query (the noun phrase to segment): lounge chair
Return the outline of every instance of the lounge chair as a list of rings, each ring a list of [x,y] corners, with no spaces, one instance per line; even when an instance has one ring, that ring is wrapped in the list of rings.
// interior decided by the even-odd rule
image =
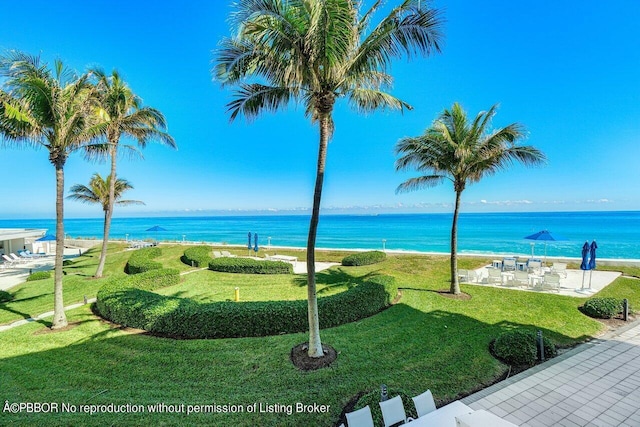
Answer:
[[[502,270],[505,271],[512,271],[516,270],[516,259],[514,258],[504,258],[502,264]]]
[[[502,284],[503,278],[502,280],[502,275],[500,270],[496,268],[487,268],[488,273],[487,282],[488,284],[497,283]]]
[[[426,414],[432,412],[436,410],[436,408],[432,393],[429,389],[423,393],[419,395],[412,398],[419,418]]]
[[[567,277],[567,273],[566,269],[567,265],[566,263],[554,262],[551,269],[551,272],[560,275],[560,276],[565,278]]]
[[[528,287],[529,283],[529,277],[528,272],[524,271],[517,270],[513,272],[513,277],[506,283],[510,286],[523,286]]]
[[[16,263],[20,263],[21,264],[27,262],[27,260],[26,259],[19,256],[14,253],[10,253],[9,255]]]
[[[363,408],[346,414],[347,426],[350,427],[374,427],[373,419],[370,407],[368,405]]]
[[[555,273],[549,273],[544,275],[541,285],[542,290],[555,290],[560,293],[560,275]]]
[[[3,265],[6,267],[13,267],[16,263],[16,261],[4,254],[2,254],[2,258],[4,261]]]
[[[384,424],[385,427],[389,427],[397,424],[398,423],[405,423],[413,420],[411,417],[407,418],[401,397],[398,395],[393,398],[380,402],[379,403],[382,413]]]

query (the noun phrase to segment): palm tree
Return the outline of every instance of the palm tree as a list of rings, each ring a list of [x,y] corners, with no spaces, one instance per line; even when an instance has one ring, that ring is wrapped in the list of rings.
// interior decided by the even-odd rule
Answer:
[[[147,107],[142,107],[142,100],[136,96],[122,79],[115,69],[110,76],[100,69],[93,69],[92,73],[97,80],[96,84],[100,104],[98,115],[102,121],[102,130],[106,139],[106,145],[90,147],[94,154],[107,155],[111,161],[111,179],[106,180],[110,183],[108,205],[105,211],[104,234],[102,249],[95,277],[101,278],[106,260],[108,241],[116,191],[115,185],[119,182],[116,177],[116,162],[119,147],[123,147],[119,140],[123,136],[131,138],[137,141],[139,147],[144,148],[150,140],[157,140],[173,148],[177,147],[174,140],[166,131],[166,121],[164,115],[158,110]],[[136,150],[131,146],[125,145],[124,148]]]
[[[334,132],[333,112],[335,103],[339,98],[346,98],[357,111],[366,112],[381,109],[403,110],[411,108],[407,103],[385,92],[393,81],[388,72],[393,58],[418,54],[428,55],[440,50],[442,20],[439,11],[421,6],[417,0],[405,0],[369,32],[372,17],[383,2],[377,0],[367,12],[360,16],[360,2],[353,0],[245,0],[237,4],[237,10],[231,15],[235,37],[223,39],[215,59],[214,75],[224,85],[237,85],[238,89],[228,107],[232,121],[241,113],[249,121],[265,111],[274,111],[286,107],[291,100],[302,103],[306,110],[306,116],[319,126],[317,170],[307,245],[309,344],[308,356],[323,357],[319,331],[315,275],[315,246],[328,143]]]
[[[143,202],[135,200],[121,200],[124,192],[134,188],[126,179],[117,179],[115,185],[111,186],[111,175],[107,176],[106,181],[99,173],[95,173],[90,180],[89,186],[78,184],[72,186],[70,190],[71,194],[66,198],[90,204],[100,204],[104,212],[106,221],[108,213],[112,208],[112,199],[115,204],[123,206],[135,204],[144,205]],[[114,187],[114,198],[110,197],[110,189]],[[103,242],[107,242],[106,237]]]
[[[396,171],[415,169],[424,175],[406,180],[398,187],[397,192],[411,191],[434,186],[448,179],[453,183],[456,196],[451,233],[451,294],[459,294],[460,290],[457,272],[457,226],[461,195],[468,184],[478,182],[484,177],[506,168],[516,161],[528,166],[539,165],[546,161],[545,155],[533,146],[518,146],[517,141],[523,138],[525,130],[521,124],[514,123],[500,129],[490,130],[489,127],[498,105],[492,106],[488,111],[479,113],[473,121],[469,123],[466,113],[459,104],[455,103],[451,110],[444,110],[436,121],[422,136],[403,138],[397,144],[395,153],[402,156],[396,161]]]
[[[63,197],[64,187],[64,166],[69,155],[74,151],[82,148],[96,136],[92,127],[92,111],[95,106],[94,91],[87,74],[78,76],[59,61],[55,61],[53,70],[41,62],[39,56],[30,56],[21,52],[11,51],[0,58],[0,76],[5,78],[4,86],[0,93],[0,131],[6,144],[42,146],[48,150],[50,163],[55,167],[56,181],[56,246],[54,284],[54,313],[52,329],[64,328],[67,324],[63,300],[63,281],[64,211]]]

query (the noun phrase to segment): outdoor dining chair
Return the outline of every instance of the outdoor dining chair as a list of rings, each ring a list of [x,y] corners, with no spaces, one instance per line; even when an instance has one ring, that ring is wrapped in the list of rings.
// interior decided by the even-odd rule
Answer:
[[[523,286],[528,287],[529,283],[529,276],[528,272],[524,271],[517,270],[513,273],[513,277],[508,281],[508,285],[513,286],[520,286],[525,285]]]
[[[412,398],[417,412],[418,417],[420,417],[436,410],[436,408],[432,393],[430,390],[426,390],[426,391],[419,395]]]
[[[398,423],[405,423],[414,419],[410,418],[407,418],[401,397],[399,395],[385,401],[379,402],[380,407],[382,412],[384,424],[385,427],[389,427]]]
[[[549,274],[545,274],[542,280],[542,290],[546,290],[547,289],[551,290],[555,290],[560,293],[560,275],[559,275],[555,273],[547,273]]]
[[[566,272],[567,265],[566,263],[556,262],[554,262],[552,266],[551,271],[552,273],[556,273],[565,278],[567,277],[567,270]]]
[[[488,273],[487,282],[489,284],[493,283],[497,283],[501,284],[502,282],[502,277],[501,272],[499,269],[493,268],[489,268],[487,269]]]
[[[346,414],[347,426],[350,427],[374,427],[373,419],[370,407],[368,405],[363,408]]]
[[[516,270],[516,259],[514,258],[504,258],[503,260],[502,267],[503,271],[512,271]]]

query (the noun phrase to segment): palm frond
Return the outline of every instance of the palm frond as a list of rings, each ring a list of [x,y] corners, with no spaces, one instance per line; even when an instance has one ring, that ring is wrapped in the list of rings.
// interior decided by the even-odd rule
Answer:
[[[244,115],[246,119],[250,121],[259,115],[263,111],[275,111],[288,103],[293,95],[296,93],[295,89],[284,87],[273,87],[255,83],[253,84],[242,84],[238,90],[234,92],[236,99],[228,104],[228,111],[231,112],[230,121],[233,121],[240,114]]]
[[[402,111],[406,110],[412,110],[411,105],[385,92],[378,90],[363,88],[355,88],[349,92],[349,101],[359,112],[367,112],[382,109],[398,110]]]
[[[396,190],[396,194],[401,193],[413,191],[436,186],[442,183],[448,177],[444,175],[429,175],[427,176],[422,176],[411,178],[407,180],[398,186]]]

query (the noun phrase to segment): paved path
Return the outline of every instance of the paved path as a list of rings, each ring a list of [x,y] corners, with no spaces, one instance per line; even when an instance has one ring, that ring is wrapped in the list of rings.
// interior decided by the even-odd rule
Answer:
[[[580,426],[640,426],[640,322],[635,322],[609,335],[579,346],[562,355],[461,400],[473,409],[484,409],[522,427],[555,426],[569,427]]]

